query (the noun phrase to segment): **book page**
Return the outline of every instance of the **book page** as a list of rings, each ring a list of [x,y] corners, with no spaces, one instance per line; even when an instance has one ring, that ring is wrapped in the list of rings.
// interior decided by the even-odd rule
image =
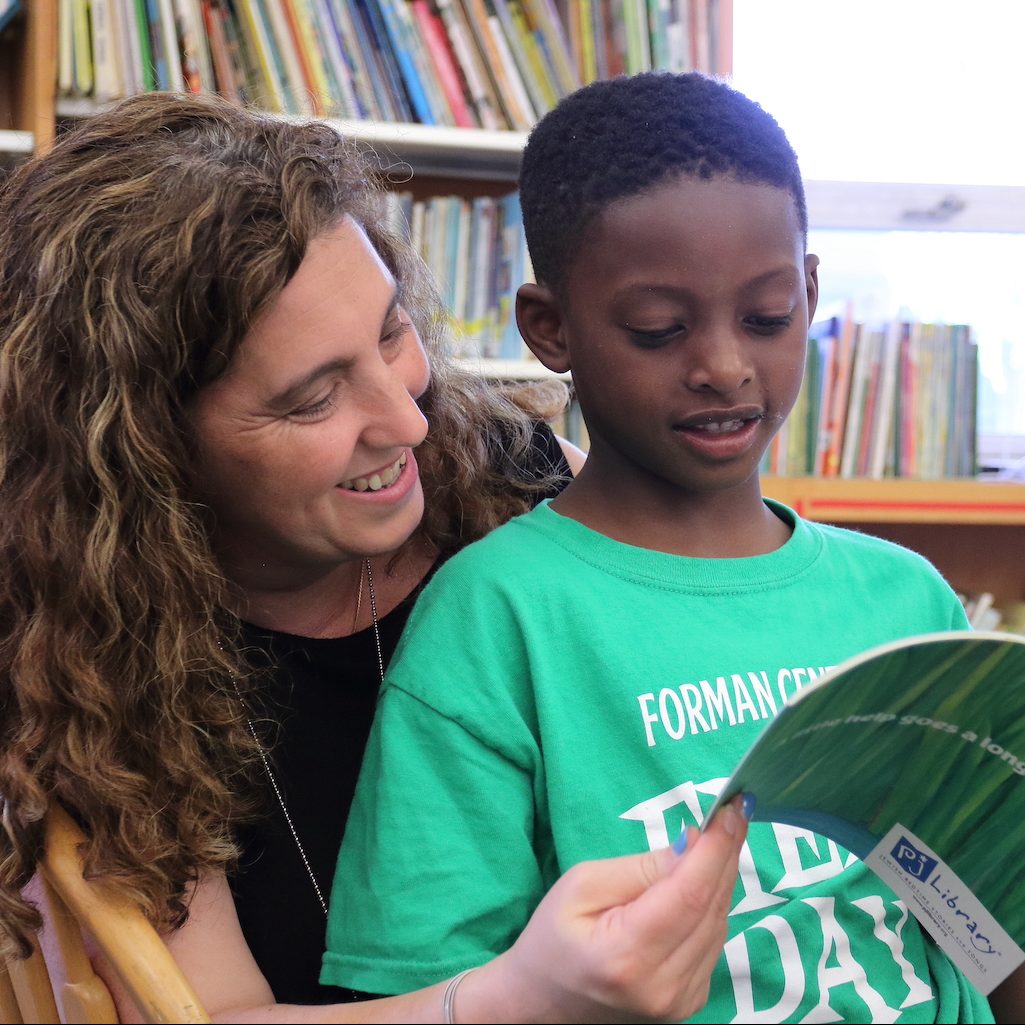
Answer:
[[[797,695],[759,737],[727,783],[718,804],[743,791],[755,796],[754,819],[787,823],[826,835],[862,859],[899,894],[943,949],[981,991],[987,994],[1025,959],[1025,863],[1021,825],[1025,818],[1025,638],[1009,634],[956,631],[887,644],[846,662]]]

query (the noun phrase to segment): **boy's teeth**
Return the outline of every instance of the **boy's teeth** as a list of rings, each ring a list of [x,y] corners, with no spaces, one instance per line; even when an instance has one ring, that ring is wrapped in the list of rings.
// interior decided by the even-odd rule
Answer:
[[[732,432],[741,428],[743,424],[743,420],[734,420],[721,423],[710,423],[698,425],[698,429],[712,433]]]
[[[369,478],[362,477],[342,482],[341,487],[350,490],[354,490],[358,492],[377,491],[392,485],[400,474],[407,461],[405,453],[392,466],[381,472],[372,474]]]

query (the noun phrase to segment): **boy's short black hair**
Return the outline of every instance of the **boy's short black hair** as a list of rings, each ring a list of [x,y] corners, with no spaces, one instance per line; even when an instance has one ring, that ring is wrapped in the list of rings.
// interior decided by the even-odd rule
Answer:
[[[678,176],[708,178],[725,174],[743,182],[771,185],[788,190],[794,198],[802,232],[807,233],[806,201],[797,156],[780,126],[762,107],[725,83],[699,73],[655,72],[595,82],[570,94],[540,120],[531,132],[523,155],[519,183],[525,234],[537,281],[559,291],[587,223],[614,200],[633,195]]]

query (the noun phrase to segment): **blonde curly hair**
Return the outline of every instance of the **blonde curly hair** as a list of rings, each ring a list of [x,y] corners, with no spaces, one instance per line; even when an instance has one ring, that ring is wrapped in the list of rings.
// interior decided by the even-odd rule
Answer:
[[[56,800],[88,830],[87,875],[107,881],[139,904],[158,927],[184,922],[186,886],[201,873],[231,864],[234,826],[249,810],[254,745],[230,681],[247,673],[234,645],[236,623],[226,612],[229,586],[213,554],[206,515],[190,479],[194,445],[186,409],[197,391],[224,371],[251,324],[297,271],[310,241],[347,215],[359,222],[397,277],[430,354],[433,382],[421,402],[432,429],[418,456],[428,505],[420,533],[443,556],[529,507],[532,495],[551,482],[516,471],[538,417],[552,414],[565,399],[559,390],[506,395],[453,368],[445,354],[444,319],[422,268],[403,240],[386,230],[380,185],[365,155],[325,124],[291,123],[241,109],[217,98],[148,93],[91,118],[9,178],[0,192],[0,721],[0,953],[25,952],[39,915],[20,895],[40,860],[44,813]]]

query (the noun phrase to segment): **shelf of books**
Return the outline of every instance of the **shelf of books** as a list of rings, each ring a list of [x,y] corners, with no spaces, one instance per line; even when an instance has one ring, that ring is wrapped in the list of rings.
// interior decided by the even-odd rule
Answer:
[[[18,160],[40,144],[45,145],[53,136],[55,119],[56,11],[54,0],[40,0],[25,4],[19,0],[0,0],[0,159]]]
[[[61,93],[101,102],[148,89],[214,90],[278,114],[327,116],[354,121],[524,131],[561,97],[586,81],[658,67],[729,72],[732,45],[732,0],[682,0],[653,4],[645,0],[331,0],[231,0],[171,0],[147,5],[128,0],[91,0],[89,18],[76,0],[41,0],[59,6],[60,56],[58,80]]]
[[[767,452],[764,471],[781,476],[942,479],[976,475],[976,442],[978,357],[972,330],[966,325],[930,324],[897,317],[885,322],[860,322],[850,310],[811,325],[804,382],[795,406]]]
[[[591,80],[653,68],[729,73],[732,48],[732,0],[602,0],[282,0],[277,4],[246,0],[170,0],[151,6],[128,0],[91,0],[88,20],[74,0],[40,0],[56,10],[59,34],[58,113],[63,118],[84,117],[122,96],[150,89],[215,90],[283,117],[320,116],[372,150],[392,183],[392,204],[395,227],[407,232],[437,281],[454,324],[457,357],[502,362],[486,368],[490,376],[539,374],[522,347],[512,316],[515,288],[530,276],[514,187],[527,129],[562,96]],[[439,177],[438,195],[426,195],[424,183]],[[466,182],[474,179],[492,186],[479,195]]]

